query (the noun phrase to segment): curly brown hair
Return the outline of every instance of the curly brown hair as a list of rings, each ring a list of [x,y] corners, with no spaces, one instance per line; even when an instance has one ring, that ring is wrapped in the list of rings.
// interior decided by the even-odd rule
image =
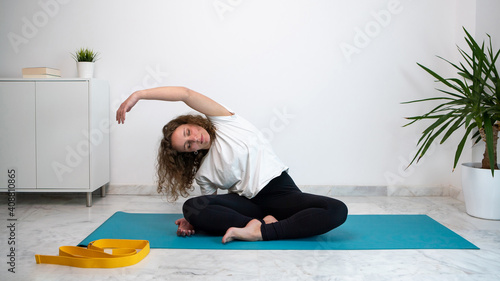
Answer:
[[[188,124],[192,124],[200,126],[206,130],[210,136],[212,142],[215,138],[215,126],[206,118],[199,115],[181,115],[167,123],[162,129],[163,135],[158,152],[156,169],[157,169],[158,184],[157,189],[158,193],[164,193],[169,201],[176,201],[179,196],[187,197],[194,188],[192,185],[194,178],[203,158],[208,152],[208,150],[200,150],[197,154],[185,152],[179,152],[172,148],[172,144],[171,137],[174,131],[181,125]]]

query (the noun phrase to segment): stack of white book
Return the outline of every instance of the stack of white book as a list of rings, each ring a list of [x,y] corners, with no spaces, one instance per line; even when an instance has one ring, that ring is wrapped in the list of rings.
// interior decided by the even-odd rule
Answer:
[[[61,76],[61,71],[58,69],[47,67],[32,67],[30,68],[23,68],[22,70],[23,78],[60,78]]]

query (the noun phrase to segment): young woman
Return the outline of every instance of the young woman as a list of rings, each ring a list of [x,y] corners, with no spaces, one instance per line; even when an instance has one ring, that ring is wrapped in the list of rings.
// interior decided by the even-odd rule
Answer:
[[[341,201],[328,197],[302,193],[288,174],[288,168],[276,155],[269,144],[256,128],[242,117],[207,97],[199,93],[184,87],[159,87],[135,92],[122,103],[116,114],[116,119],[119,124],[124,123],[126,114],[141,99],[169,101],[181,101],[190,107],[206,116],[192,115],[183,115],[171,121],[163,127],[163,136],[157,158],[158,192],[164,192],[171,199],[176,200],[180,195],[186,198],[193,189],[192,184],[194,179],[200,187],[203,195],[188,199],[183,206],[184,217],[175,222],[178,227],[177,234],[181,236],[191,236],[198,230],[215,235],[223,235],[222,242],[226,243],[235,239],[250,241],[301,238],[325,233],[343,224],[347,217],[347,207]],[[217,195],[217,189],[228,189],[228,194]]]

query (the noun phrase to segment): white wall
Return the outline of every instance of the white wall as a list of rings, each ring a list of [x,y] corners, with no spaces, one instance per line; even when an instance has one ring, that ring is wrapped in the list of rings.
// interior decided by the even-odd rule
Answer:
[[[478,42],[485,42],[485,46],[488,46],[489,42],[488,34],[491,36],[493,48],[499,49],[500,43],[500,32],[498,16],[500,12],[500,1],[492,0],[483,0],[477,1],[476,16],[476,24],[475,37]],[[474,162],[481,162],[483,155],[485,151],[485,145],[482,141],[472,148],[472,158]],[[496,150],[500,152],[500,142]],[[497,67],[500,67],[500,61],[497,61]],[[498,28],[490,28],[495,25]]]
[[[451,70],[434,55],[457,59],[456,44],[463,37],[460,27],[475,24],[475,1],[451,0],[429,1],[363,0],[353,1],[309,0],[285,1],[188,0],[106,1],[62,1],[51,0],[29,1],[2,1],[0,5],[0,77],[20,77],[22,67],[45,66],[60,68],[64,77],[76,77],[76,66],[69,53],[81,47],[89,47],[101,52],[101,59],[97,62],[96,77],[109,80],[111,87],[112,119],[120,103],[134,90],[162,85],[184,85],[207,95],[231,108],[248,119],[269,136],[276,151],[290,167],[292,175],[299,185],[377,185],[444,186],[457,183],[457,173],[451,174],[455,140],[432,150],[418,166],[403,170],[415,152],[415,143],[423,126],[401,127],[405,123],[404,116],[422,113],[429,105],[401,105],[400,102],[435,95],[433,79],[417,67],[417,61],[444,73]],[[113,124],[111,140],[112,184],[153,184],[155,155],[163,124],[175,116],[190,111],[184,104],[141,101],[128,116],[125,125]],[[484,28],[498,33],[499,25],[484,21]]]

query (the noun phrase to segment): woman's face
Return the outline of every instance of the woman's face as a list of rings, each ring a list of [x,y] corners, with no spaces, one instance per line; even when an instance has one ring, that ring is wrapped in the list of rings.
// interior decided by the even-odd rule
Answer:
[[[184,124],[176,128],[172,134],[171,138],[172,146],[176,151],[181,152],[192,152],[205,149],[209,149],[211,143],[210,136],[206,130],[202,127],[197,125],[189,124]]]

